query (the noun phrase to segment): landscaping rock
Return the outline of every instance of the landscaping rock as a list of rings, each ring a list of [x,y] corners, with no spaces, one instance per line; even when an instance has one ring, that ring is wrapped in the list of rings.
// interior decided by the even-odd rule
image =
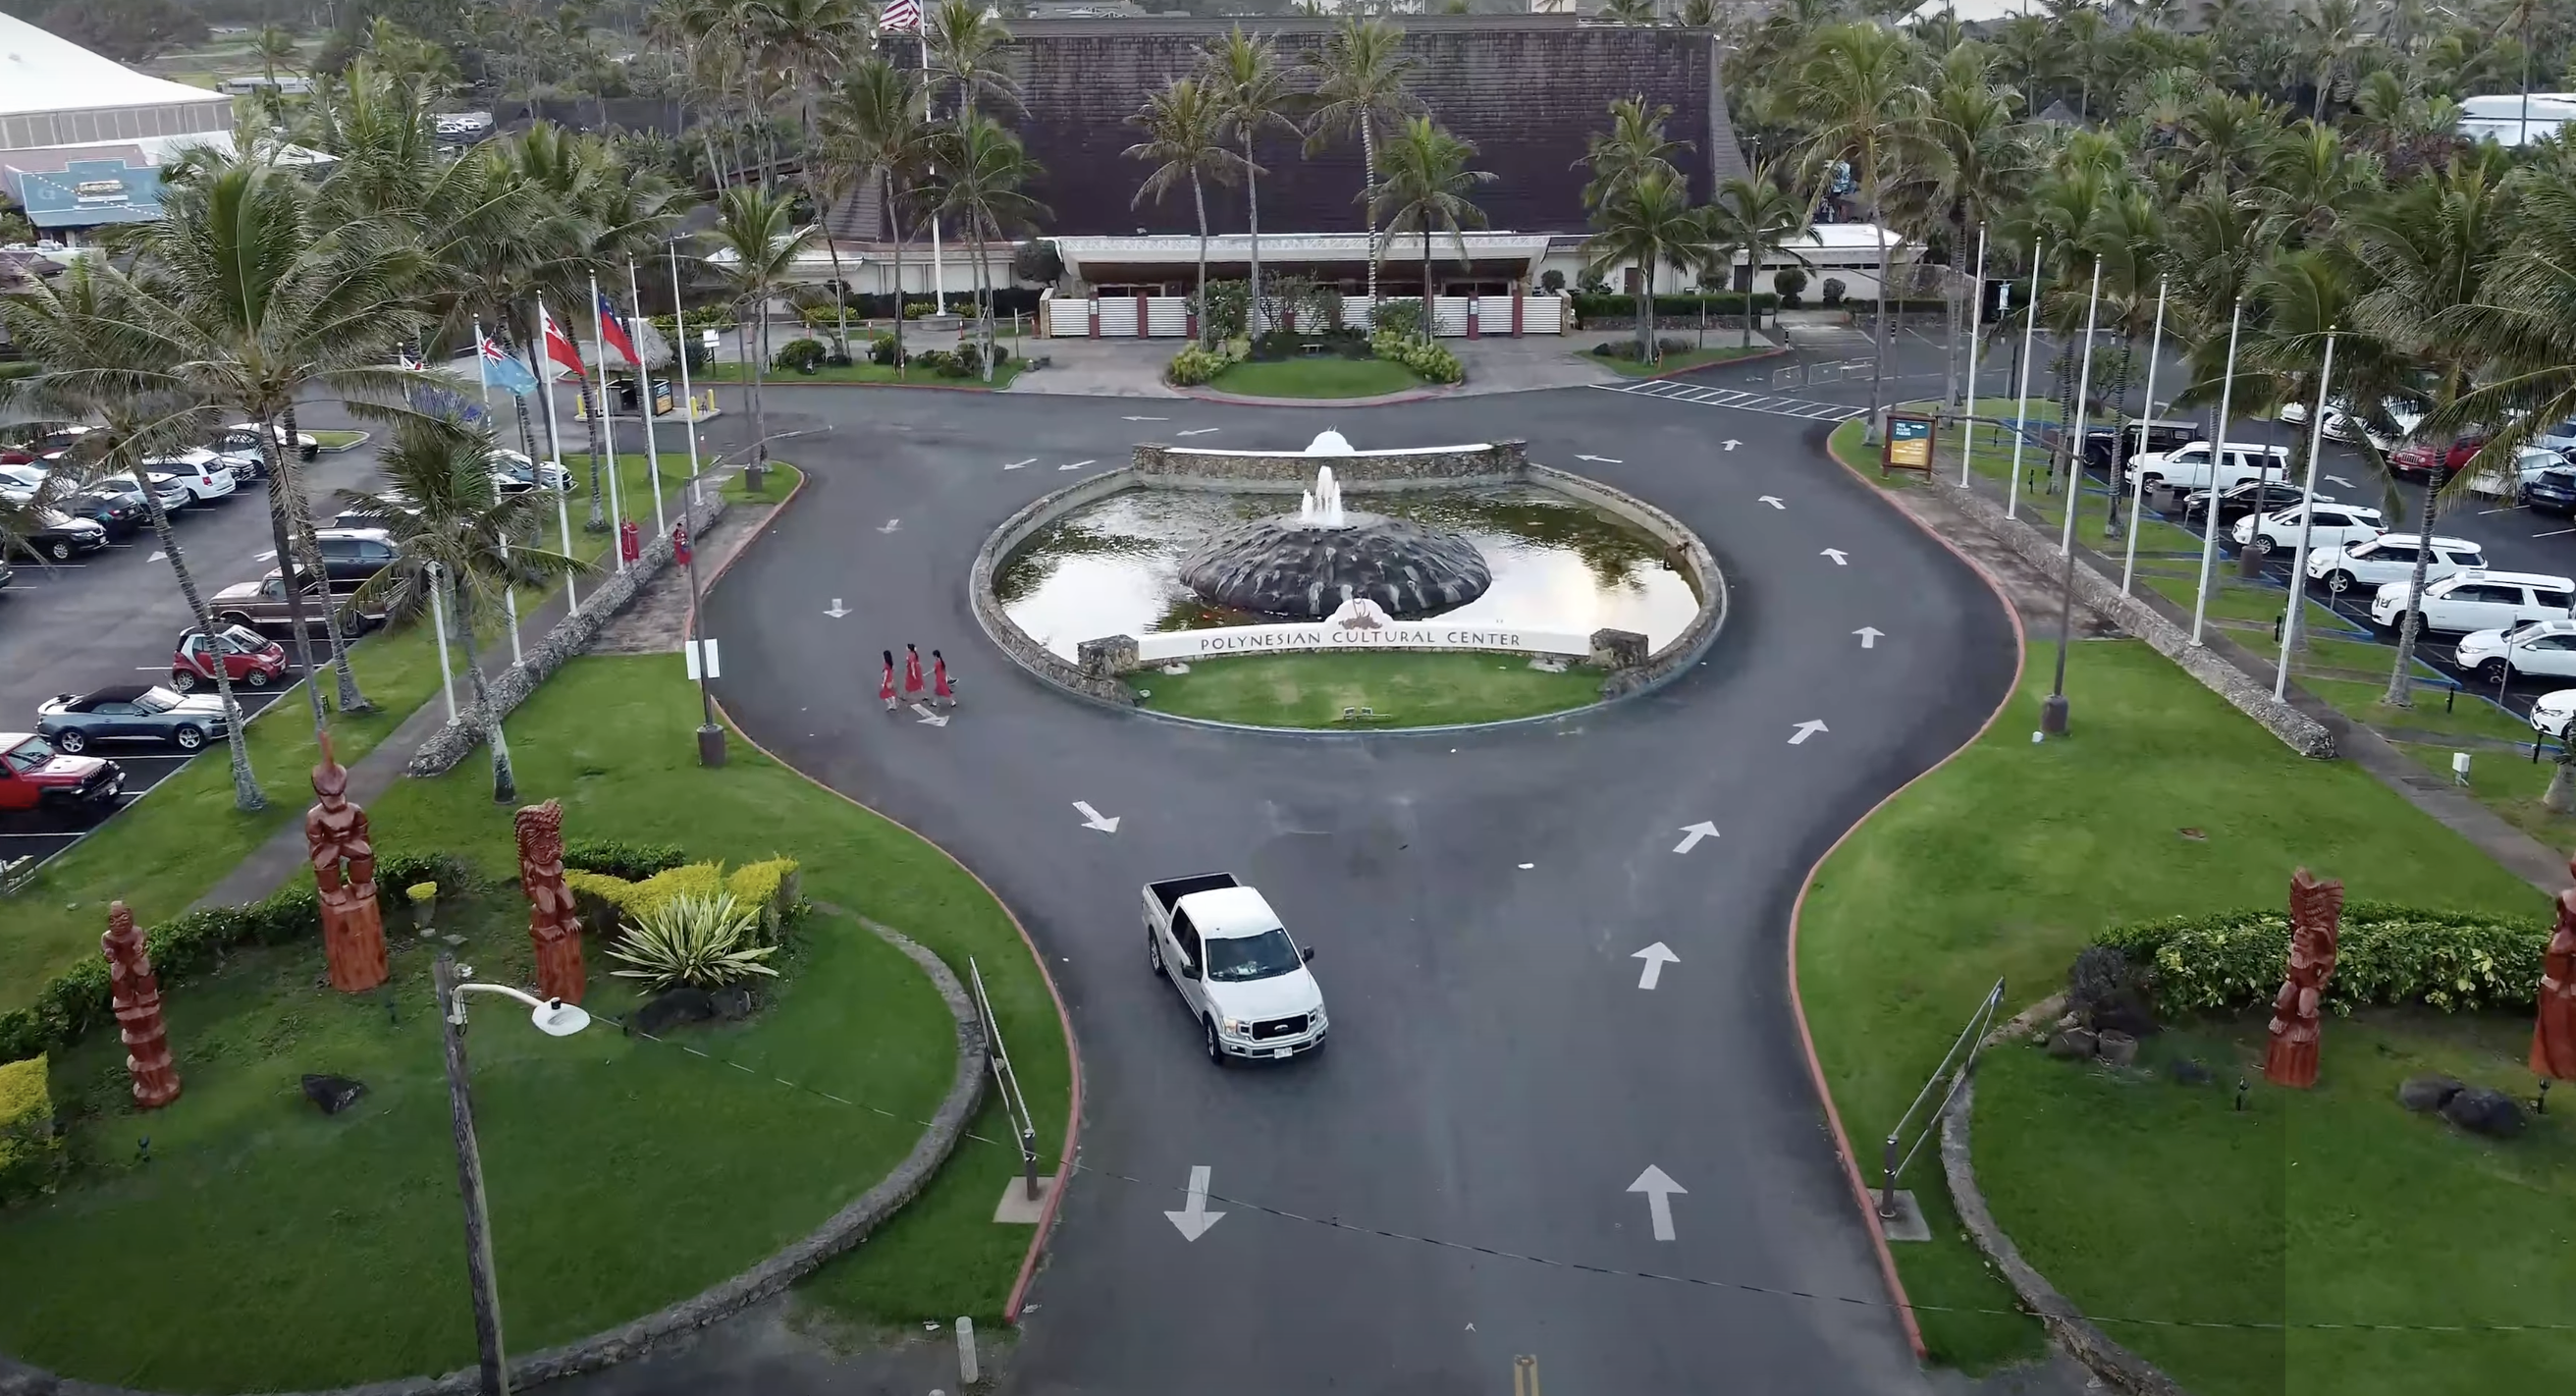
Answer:
[[[2416,1112],[2440,1111],[2465,1085],[2458,1080],[2444,1075],[2423,1075],[2408,1078],[2398,1087],[2397,1098],[2403,1108]]]
[[[738,984],[715,990],[710,996],[714,1014],[720,1021],[737,1022],[746,1019],[756,1011],[757,1002],[753,989],[747,984]]]
[[[368,1088],[363,1082],[350,1078],[324,1074],[306,1074],[301,1077],[302,1093],[327,1115],[335,1115],[349,1107],[365,1094]]]
[[[2197,1059],[2183,1058],[2170,1063],[2169,1071],[2172,1078],[2178,1084],[2189,1086],[2207,1085],[2213,1078],[2213,1073]]]
[[[2097,1054],[2097,1038],[2093,1031],[2079,1027],[2062,1030],[2050,1038],[2046,1049],[2051,1056],[2066,1059],[2090,1059]]]
[[[660,1036],[675,1027],[690,1023],[708,1021],[716,1016],[716,1008],[709,993],[691,986],[679,985],[665,991],[648,1002],[629,1020],[633,1030],[652,1036]]]
[[[2502,1092],[2480,1087],[2466,1087],[2453,1094],[2441,1109],[2442,1115],[2453,1124],[2467,1131],[2491,1137],[2509,1137],[2518,1133],[2523,1126],[2523,1112],[2519,1103]]]
[[[2127,1032],[2107,1030],[2098,1033],[2096,1039],[2097,1054],[2108,1065],[2125,1068],[2134,1064],[2139,1046],[2137,1038]]]

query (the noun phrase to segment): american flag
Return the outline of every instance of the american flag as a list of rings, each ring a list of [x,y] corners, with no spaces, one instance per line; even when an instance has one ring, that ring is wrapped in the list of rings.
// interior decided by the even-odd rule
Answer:
[[[922,25],[922,11],[918,0],[887,0],[880,13],[877,26],[880,33],[918,32]]]

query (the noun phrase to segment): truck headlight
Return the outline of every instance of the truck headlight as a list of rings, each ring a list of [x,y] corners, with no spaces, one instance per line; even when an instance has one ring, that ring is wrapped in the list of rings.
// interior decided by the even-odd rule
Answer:
[[[1247,1037],[1251,1029],[1250,1023],[1246,1020],[1230,1017],[1221,1020],[1220,1031],[1223,1035],[1237,1037]]]

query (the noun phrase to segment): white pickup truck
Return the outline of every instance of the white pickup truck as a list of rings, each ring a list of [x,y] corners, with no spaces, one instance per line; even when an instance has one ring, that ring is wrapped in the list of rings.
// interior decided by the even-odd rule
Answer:
[[[1307,966],[1314,949],[1299,950],[1262,895],[1224,872],[1151,882],[1142,891],[1151,970],[1169,980],[1201,1027],[1208,1059],[1221,1068],[1239,1060],[1289,1058],[1323,1049],[1328,1023],[1319,987]]]

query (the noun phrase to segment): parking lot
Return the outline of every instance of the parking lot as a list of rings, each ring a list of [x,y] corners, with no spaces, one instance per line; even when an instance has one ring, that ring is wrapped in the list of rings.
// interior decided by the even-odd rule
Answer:
[[[0,589],[0,734],[33,732],[38,704],[58,695],[83,693],[107,684],[167,682],[177,640],[194,622],[156,537],[146,528],[64,565],[16,560],[12,584]],[[202,594],[209,595],[230,584],[255,580],[275,566],[263,481],[243,481],[231,496],[173,512],[172,532]],[[41,861],[72,845],[107,816],[102,810],[48,809],[0,813],[0,864],[28,857]],[[85,753],[117,761],[127,773],[120,809],[182,769],[190,757],[146,743],[108,741]],[[326,519],[337,490],[371,486],[376,463],[373,445],[327,454],[303,467],[309,493]],[[299,414],[304,430],[362,428],[335,405],[312,405]],[[281,699],[296,676],[291,665],[279,686],[261,692],[235,687],[246,716]],[[205,759],[223,761],[222,743],[210,743]]]

